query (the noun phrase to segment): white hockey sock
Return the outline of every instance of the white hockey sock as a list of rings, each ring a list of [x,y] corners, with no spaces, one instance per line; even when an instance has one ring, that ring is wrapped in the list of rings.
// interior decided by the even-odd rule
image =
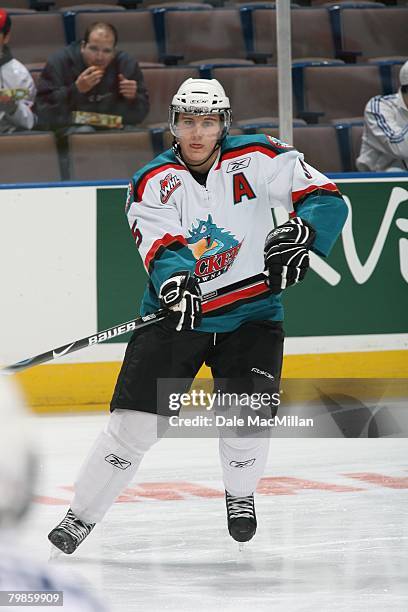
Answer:
[[[247,496],[255,491],[258,481],[263,475],[268,454],[270,437],[266,436],[249,438],[245,437],[227,438],[220,437],[219,442],[219,451],[223,475],[224,487],[232,496]]]
[[[110,416],[108,423],[96,440],[78,475],[74,488],[75,492],[71,507],[75,515],[85,522],[90,523],[101,521],[103,517],[121,491],[129,484],[137,470],[145,453],[158,439],[157,430],[158,420],[163,418],[151,413],[128,410],[115,410]]]

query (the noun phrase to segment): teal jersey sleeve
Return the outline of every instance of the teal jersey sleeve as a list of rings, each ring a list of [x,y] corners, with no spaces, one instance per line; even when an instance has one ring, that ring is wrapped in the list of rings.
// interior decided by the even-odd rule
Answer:
[[[316,231],[316,237],[312,249],[313,251],[322,256],[327,257],[333,247],[341,232],[348,215],[348,209],[346,204],[340,194],[331,194],[319,189],[316,193],[312,193],[306,197],[296,209],[297,215],[312,225]]]

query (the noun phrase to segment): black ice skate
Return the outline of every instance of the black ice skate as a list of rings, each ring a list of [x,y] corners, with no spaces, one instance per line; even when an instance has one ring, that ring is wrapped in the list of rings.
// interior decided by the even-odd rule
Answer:
[[[231,537],[238,542],[247,542],[255,535],[257,524],[254,502],[254,494],[244,497],[234,497],[225,490],[227,512],[228,528]]]
[[[83,540],[87,537],[96,524],[89,524],[85,523],[75,516],[71,509],[69,509],[65,517],[48,535],[49,541],[58,549],[67,554],[72,554]]]

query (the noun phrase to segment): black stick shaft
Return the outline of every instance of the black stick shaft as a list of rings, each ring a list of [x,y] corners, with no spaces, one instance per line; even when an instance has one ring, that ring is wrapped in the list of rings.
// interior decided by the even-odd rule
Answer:
[[[162,320],[166,317],[166,309],[160,309],[154,313],[140,317],[72,342],[27,359],[18,362],[6,367],[1,370],[1,374],[11,374],[61,357],[78,350],[101,343],[116,337]],[[202,301],[205,309],[205,304],[210,302],[219,297],[238,290],[247,288],[265,282],[266,276],[261,273],[251,277],[237,282],[203,295]]]

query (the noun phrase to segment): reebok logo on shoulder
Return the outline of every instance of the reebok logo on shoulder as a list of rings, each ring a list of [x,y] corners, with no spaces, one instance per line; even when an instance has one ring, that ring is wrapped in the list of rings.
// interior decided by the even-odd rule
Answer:
[[[124,470],[128,468],[131,464],[132,463],[119,457],[113,454],[111,454],[105,457],[105,461],[122,470]]]

